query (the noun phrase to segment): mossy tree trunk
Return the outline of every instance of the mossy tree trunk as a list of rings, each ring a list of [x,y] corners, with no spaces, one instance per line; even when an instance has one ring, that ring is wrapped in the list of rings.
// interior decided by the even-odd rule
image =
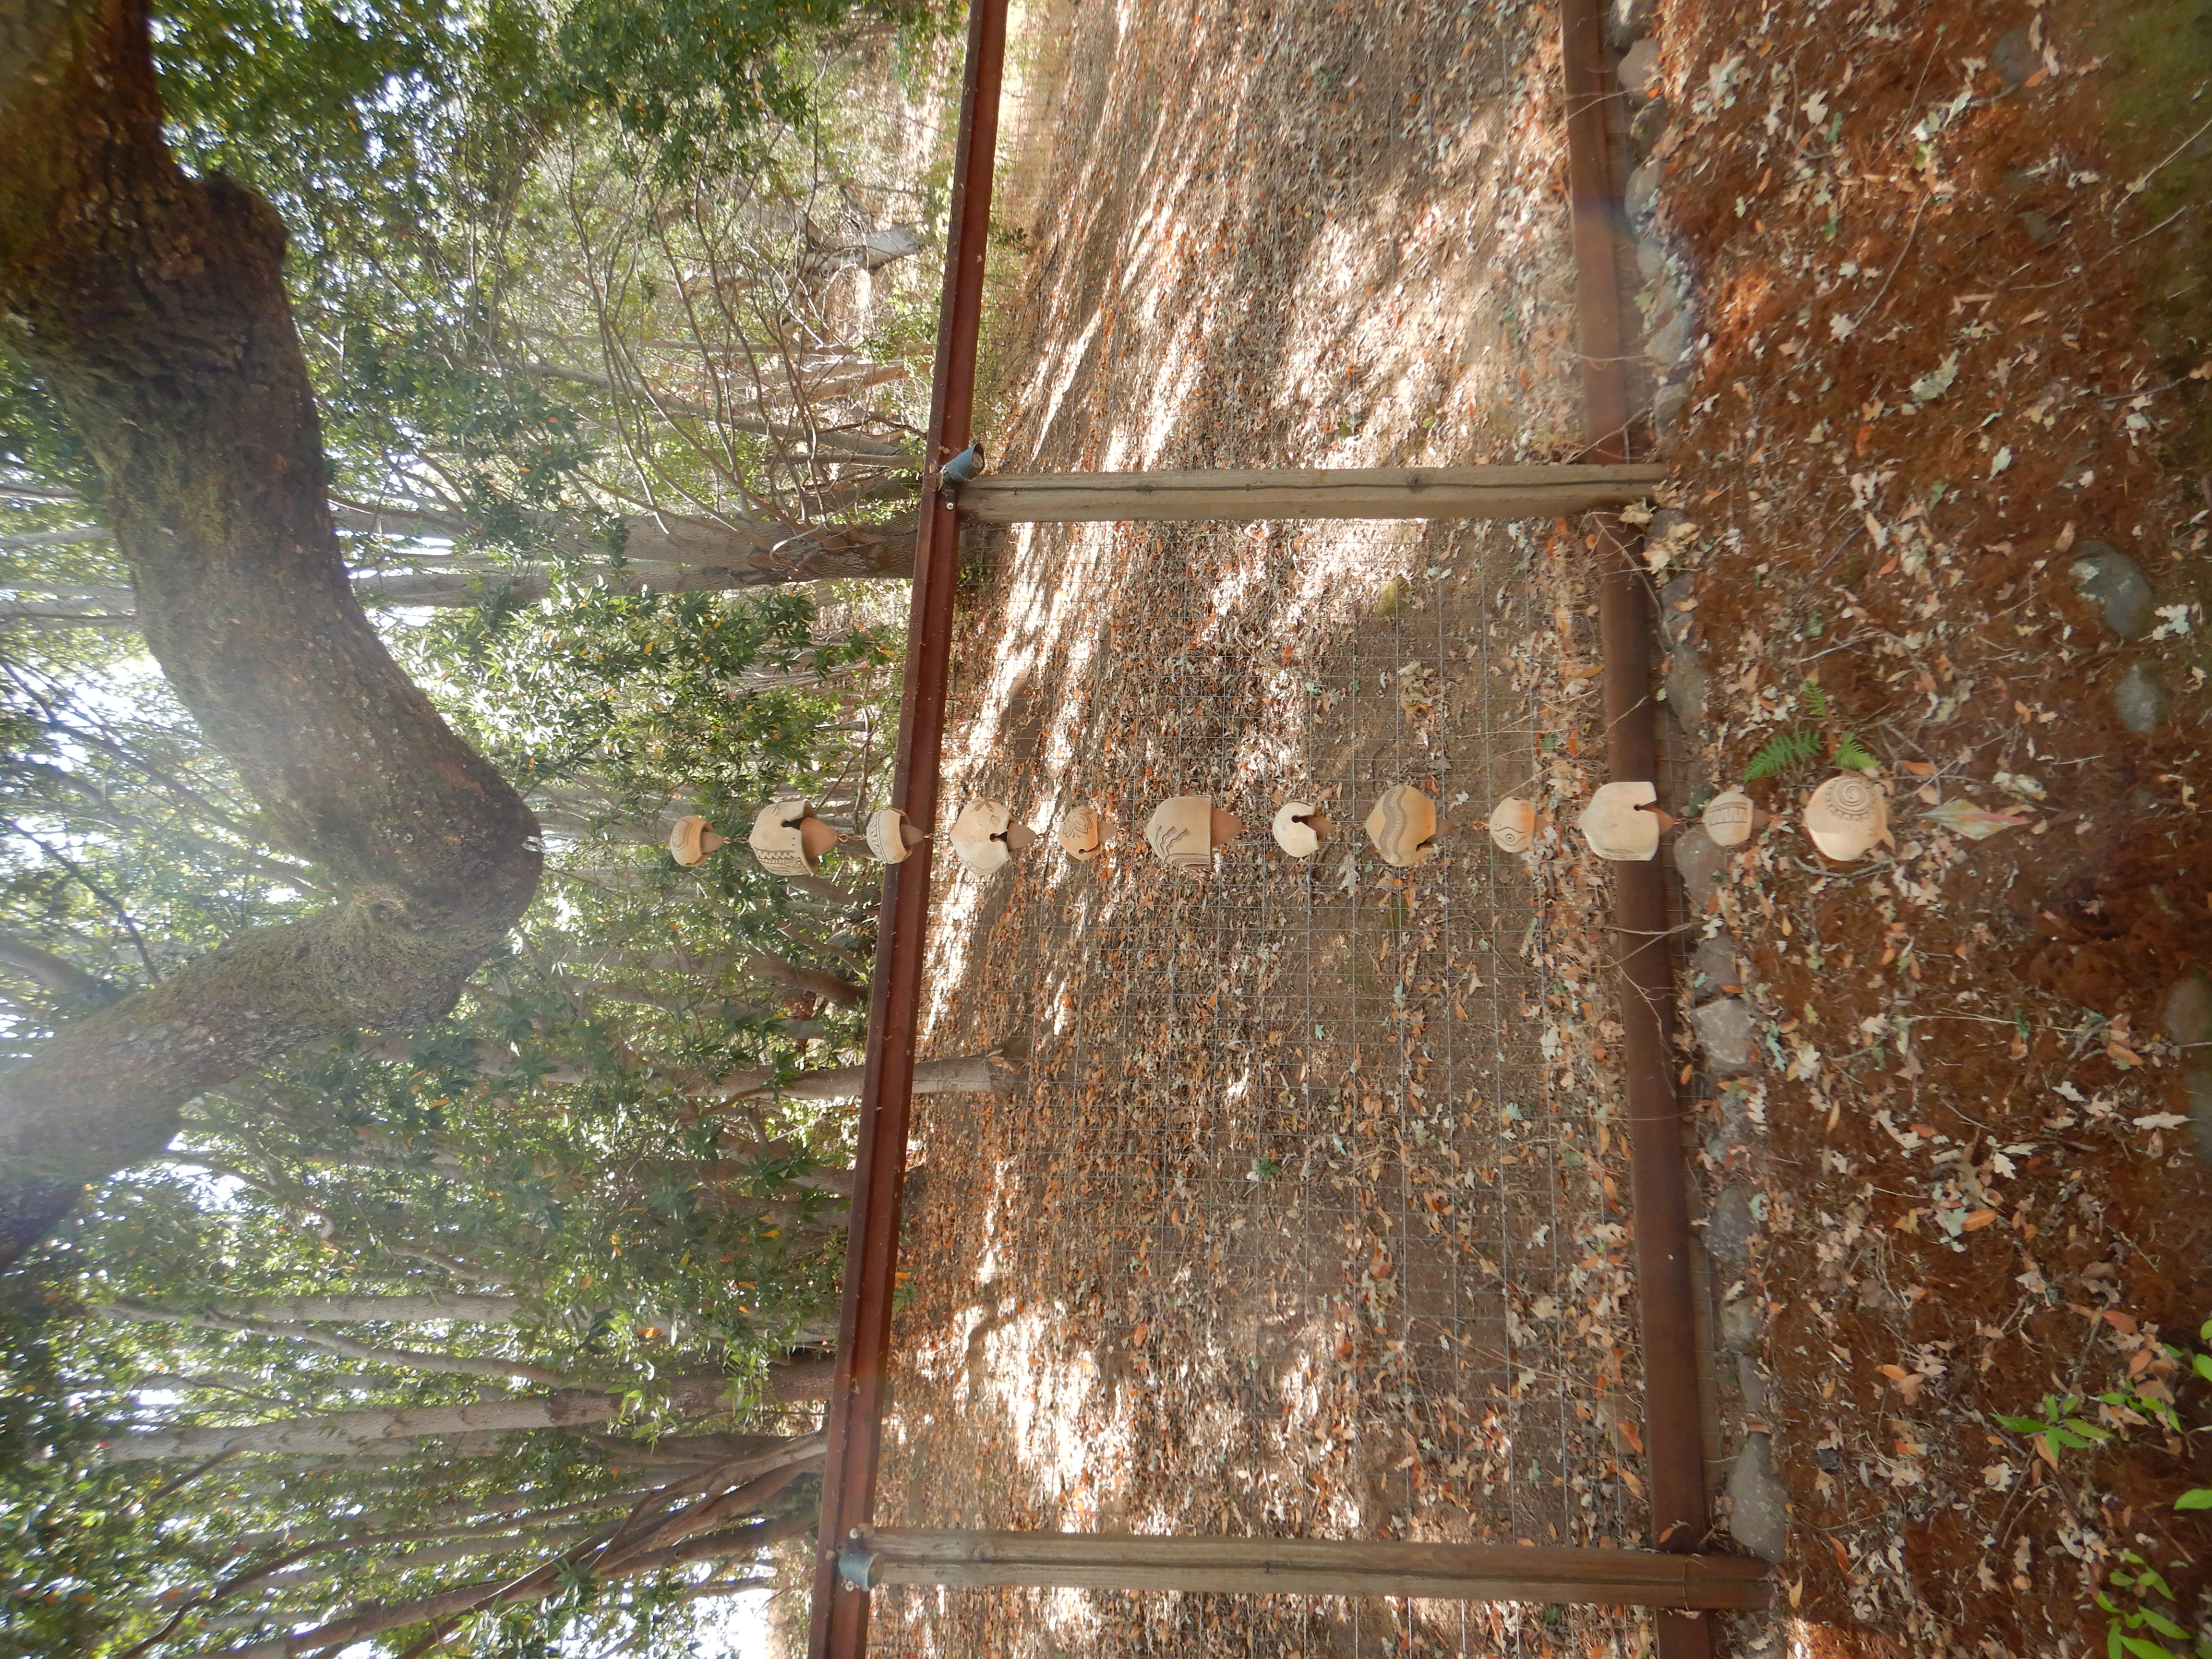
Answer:
[[[525,908],[541,873],[537,823],[520,796],[445,724],[386,650],[349,588],[328,504],[325,465],[307,368],[280,276],[286,234],[272,208],[234,181],[187,177],[167,151],[142,0],[0,0],[0,342],[40,374],[96,457],[149,646],[210,743],[233,761],[261,805],[270,839],[327,876],[338,902],[310,921],[242,934],[153,988],[70,1024],[0,1085],[0,1262],[17,1257],[64,1213],[82,1185],[162,1149],[186,1100],[242,1071],[356,1030],[404,1030],[438,1017]]]

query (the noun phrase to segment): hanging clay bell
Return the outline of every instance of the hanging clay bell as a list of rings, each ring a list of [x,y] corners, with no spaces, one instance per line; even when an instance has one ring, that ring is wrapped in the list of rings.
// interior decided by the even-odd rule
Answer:
[[[1535,809],[1532,802],[1520,797],[1508,797],[1499,801],[1489,817],[1487,828],[1495,844],[1504,852],[1517,853],[1526,850],[1533,842],[1535,828]]]
[[[1012,810],[1002,804],[981,796],[969,799],[954,823],[950,836],[957,855],[969,870],[978,874],[990,874],[1003,867],[1013,854],[1036,843],[1036,833],[1012,821]]]
[[[1319,850],[1320,843],[1334,829],[1329,820],[1310,803],[1295,800],[1287,803],[1274,815],[1270,830],[1276,842],[1292,857],[1303,859],[1313,856]]]
[[[1227,812],[1213,805],[1208,796],[1183,796],[1169,799],[1156,808],[1146,823],[1146,840],[1157,856],[1174,868],[1202,874],[1211,871],[1212,850],[1243,832],[1242,824]]]
[[[1079,805],[1069,810],[1061,818],[1057,833],[1058,844],[1072,857],[1082,861],[1088,861],[1101,850],[1104,842],[1104,821],[1096,809]]]
[[[1877,783],[1856,774],[1840,774],[1820,785],[1804,810],[1804,823],[1808,834],[1821,854],[1838,861],[1850,861],[1862,856],[1877,844],[1895,845],[1888,830],[1886,797]]]
[[[1719,847],[1734,847],[1747,840],[1755,824],[1756,811],[1751,799],[1741,789],[1729,788],[1711,798],[1704,809],[1700,823],[1710,838]]]
[[[887,806],[874,812],[867,822],[866,843],[872,856],[885,865],[903,861],[927,836],[909,823],[905,814],[898,809]]]
[[[1650,782],[1616,782],[1600,787],[1579,817],[1578,826],[1595,854],[1611,861],[1647,861],[1656,856],[1664,823],[1660,814],[1642,809],[1657,801],[1656,787]]]
[[[761,866],[770,872],[788,877],[802,877],[813,873],[822,856],[840,840],[838,831],[814,815],[810,803],[801,798],[787,797],[771,801],[757,817],[747,841]]]
[[[1388,788],[1379,799],[1363,825],[1371,842],[1386,862],[1396,867],[1413,867],[1436,856],[1437,812],[1434,804],[1425,793],[1410,785],[1399,784]]]
[[[715,851],[727,844],[727,839],[714,830],[707,818],[694,816],[679,819],[672,829],[668,843],[671,854],[678,864],[689,867],[699,865]]]

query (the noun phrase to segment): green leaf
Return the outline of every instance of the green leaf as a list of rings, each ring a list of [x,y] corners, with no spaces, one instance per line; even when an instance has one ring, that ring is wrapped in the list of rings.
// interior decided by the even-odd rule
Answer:
[[[1847,732],[1839,738],[1835,757],[1835,763],[1843,769],[1861,770],[1870,769],[1878,764],[1876,758],[1861,744],[1855,732]]]
[[[2064,1428],[2095,1442],[2109,1441],[2114,1437],[2112,1431],[2088,1423],[2080,1419],[2069,1417],[2063,1419]]]
[[[2199,1353],[2192,1357],[2192,1367],[2198,1376],[2212,1381],[2212,1355]]]
[[[1802,684],[1801,694],[1802,706],[1806,717],[1815,721],[1828,718],[1829,708],[1823,689],[1808,680]]]
[[[2002,1426],[2017,1434],[2029,1435],[2040,1434],[2048,1426],[2044,1420],[2031,1416],[2014,1416],[1998,1413],[1995,1419]]]
[[[2179,1510],[2212,1510],[2212,1487],[2192,1489],[2184,1493],[2176,1500],[2174,1507]]]
[[[2147,1586],[2168,1601],[2178,1601],[2169,1584],[2155,1570],[2145,1565],[2136,1576],[2137,1583]],[[2149,1609],[2144,1609],[2146,1617],[2155,1618]]]
[[[2151,1608],[2145,1607],[2142,1611],[2142,1615],[2147,1625],[2163,1637],[2183,1641],[2190,1640],[2190,1633],[2173,1621]]]
[[[1747,764],[1743,775],[1747,782],[1777,775],[1817,758],[1821,749],[1817,733],[1809,728],[1799,727],[1778,733],[1759,750]]]
[[[2138,1659],[2175,1659],[2175,1656],[2161,1644],[2131,1636],[2116,1634],[2116,1638],[2121,1648]]]

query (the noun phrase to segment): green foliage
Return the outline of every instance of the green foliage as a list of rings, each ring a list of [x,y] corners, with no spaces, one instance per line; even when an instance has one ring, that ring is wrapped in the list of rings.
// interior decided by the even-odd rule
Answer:
[[[1822,688],[1808,679],[1800,686],[1799,706],[1808,722],[1779,731],[1757,750],[1745,766],[1744,775],[1747,782],[1782,776],[1820,758],[1828,747],[1821,728],[1832,714],[1830,701]],[[1863,745],[1855,732],[1845,730],[1834,738],[1832,762],[1841,769],[1861,770],[1873,769],[1880,763]]]
[[[726,165],[773,123],[801,126],[813,112],[803,47],[854,18],[892,23],[921,22],[933,9],[914,0],[663,0],[642,5],[626,0],[575,0],[559,23],[556,37],[565,94],[609,112],[627,135],[653,145],[661,173],[673,178],[707,166]]]
[[[2055,1465],[2059,1450],[2075,1449],[2112,1440],[2112,1431],[2089,1423],[2077,1415],[2086,1403],[2080,1395],[2060,1398],[2046,1395],[2039,1407],[2039,1415],[1996,1415],[1996,1419],[2008,1431],[2040,1441],[2047,1459]]]
[[[1818,757],[1821,749],[1818,732],[1801,726],[1779,732],[1763,744],[1746,765],[1744,775],[1747,781],[1754,781],[1781,775]]]
[[[2106,1584],[2128,1593],[2128,1606],[2114,1599],[2107,1589],[2094,1592],[2095,1605],[2107,1615],[2107,1659],[2212,1659],[2212,1644],[2178,1623],[2179,1599],[2168,1581],[2140,1554],[2130,1549],[2122,1553],[2123,1565],[2107,1574]],[[2033,1414],[1994,1414],[2000,1425],[2037,1443],[2045,1459],[2055,1469],[2061,1452],[2082,1451],[2118,1439],[2115,1431],[2088,1421],[2080,1414],[2089,1402],[2083,1395],[2045,1396]],[[2093,1397],[2107,1410],[2107,1421],[2141,1425],[2154,1422],[2169,1434],[2169,1445],[2179,1449],[2190,1429],[2165,1385],[2148,1386],[2133,1366],[2120,1385]],[[2197,1379],[2212,1381],[2212,1355],[2164,1343],[2164,1352],[2172,1362],[2185,1363]],[[2182,1512],[2212,1510],[2212,1488],[2190,1488],[2175,1498],[2174,1509]],[[2199,1340],[2212,1345],[2212,1320],[2200,1327]]]
[[[2154,1596],[2171,1607],[2178,1601],[2171,1585],[2136,1551],[2127,1550],[2121,1558],[2128,1565],[2108,1573],[2107,1583],[2130,1592],[2135,1605],[2123,1608],[2105,1589],[2095,1592],[2095,1604],[2112,1618],[2107,1630],[2107,1659],[2212,1659],[2212,1643],[2194,1635],[2148,1599]]]

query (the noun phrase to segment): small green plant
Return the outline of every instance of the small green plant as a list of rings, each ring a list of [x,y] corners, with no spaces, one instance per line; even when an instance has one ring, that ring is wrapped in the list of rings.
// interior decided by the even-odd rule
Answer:
[[[2131,1550],[2122,1553],[2122,1565],[2107,1574],[2107,1589],[2094,1592],[2095,1605],[2107,1615],[2107,1659],[2212,1659],[2212,1641],[2194,1634],[2178,1622],[2179,1598],[2166,1578],[2140,1554]],[[2056,1468],[2061,1451],[2081,1449],[2118,1438],[2115,1431],[2090,1422],[2080,1415],[2090,1401],[2082,1395],[2045,1395],[2035,1414],[1994,1415],[2001,1425],[2036,1443],[2045,1460]],[[2146,1425],[2155,1421],[2166,1431],[2169,1446],[2179,1451],[2183,1435],[2212,1430],[2212,1425],[2187,1428],[2163,1380],[2131,1378],[2092,1398],[2118,1414],[2118,1421]],[[2160,1343],[2171,1363],[2150,1368],[2171,1372],[2184,1364],[2200,1379],[2212,1382],[2212,1355]],[[2183,1492],[2173,1502],[2177,1511],[2212,1511],[2212,1487],[2194,1487]],[[2212,1320],[2200,1327],[2199,1340],[2212,1345]],[[2109,1592],[2115,1588],[2133,1600],[2124,1606]]]
[[[1745,768],[1745,780],[1753,781],[1781,775],[1817,758],[1822,750],[1819,732],[1810,727],[1796,727],[1778,733],[1758,750]]]
[[[1779,776],[1819,758],[1828,747],[1821,729],[1832,714],[1826,695],[1820,686],[1808,680],[1800,686],[1800,707],[1807,722],[1777,733],[1756,751],[1744,769],[1747,782]],[[1868,770],[1879,763],[1851,730],[1844,730],[1835,738],[1832,756],[1835,765],[1849,769]]]
[[[2088,1422],[2076,1415],[2087,1403],[2081,1395],[2069,1395],[2063,1399],[2045,1395],[2039,1408],[2040,1415],[1996,1415],[1996,1420],[2009,1431],[2040,1443],[2046,1461],[2056,1467],[2060,1450],[2075,1449],[2114,1439],[2113,1431]],[[2106,1396],[2107,1403],[2118,1403],[2112,1396]]]
[[[2212,1659],[2212,1644],[2197,1637],[2144,1598],[2153,1595],[2176,1609],[2179,1601],[2167,1582],[2138,1553],[2131,1550],[2123,1553],[2125,1567],[2111,1571],[2106,1582],[2132,1593],[2136,1605],[2124,1608],[2102,1589],[2095,1593],[2096,1604],[2112,1618],[2107,1633],[2107,1659]],[[2133,1632],[2151,1632],[2156,1639]],[[2166,1645],[2169,1641],[2181,1645],[2178,1649]]]

